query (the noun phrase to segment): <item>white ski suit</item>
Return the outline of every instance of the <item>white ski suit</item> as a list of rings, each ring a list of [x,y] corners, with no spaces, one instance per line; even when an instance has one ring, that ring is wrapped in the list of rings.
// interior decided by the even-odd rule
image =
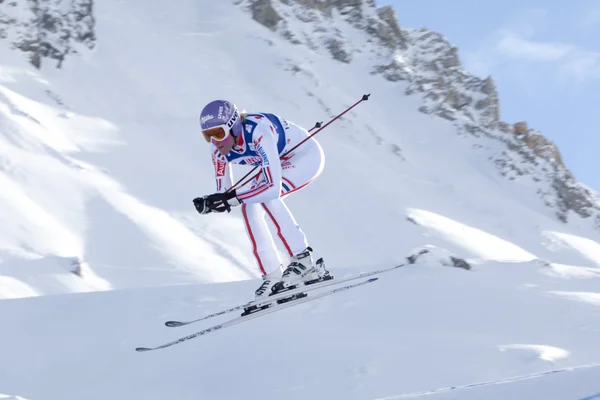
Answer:
[[[236,138],[236,144],[226,156],[221,155],[215,145],[211,145],[212,159],[215,169],[217,192],[224,192],[233,185],[230,163],[245,165],[261,166],[260,174],[250,182],[247,190],[237,189],[237,197],[242,202],[241,206],[247,233],[259,268],[264,276],[280,269],[281,263],[276,246],[266,221],[267,214],[272,221],[278,236],[290,257],[302,252],[308,247],[307,238],[283,200],[284,197],[306,186],[319,176],[324,166],[324,153],[319,143],[313,138],[308,140],[282,159],[279,157],[309,135],[305,129],[273,114],[261,113],[246,115],[243,125],[243,134]]]

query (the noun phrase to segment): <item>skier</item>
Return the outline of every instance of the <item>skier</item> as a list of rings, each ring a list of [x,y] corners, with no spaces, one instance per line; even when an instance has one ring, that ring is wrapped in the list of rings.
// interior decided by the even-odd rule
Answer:
[[[263,281],[255,293],[256,299],[268,296],[273,290],[278,291],[285,287],[318,279],[331,278],[322,263],[315,263],[312,256],[313,250],[308,244],[304,233],[283,201],[284,197],[308,185],[321,174],[324,164],[324,153],[319,143],[312,137],[285,157],[281,156],[309,135],[305,129],[276,115],[267,113],[241,114],[233,103],[223,100],[215,100],[206,105],[201,112],[200,121],[203,136],[211,145],[211,154],[215,172],[217,193],[193,199],[193,203],[200,214],[229,211],[233,207],[240,205],[246,229]],[[260,166],[260,173],[251,181],[248,189],[243,191],[229,190],[232,186],[231,163],[243,165]],[[290,262],[284,270],[274,241],[265,219],[268,214],[290,258]]]

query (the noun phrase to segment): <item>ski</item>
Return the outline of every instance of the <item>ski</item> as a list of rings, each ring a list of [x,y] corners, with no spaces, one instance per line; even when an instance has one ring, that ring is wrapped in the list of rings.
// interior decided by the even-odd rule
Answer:
[[[242,305],[235,306],[225,310],[210,314],[198,319],[186,321],[168,321],[164,324],[168,327],[178,327],[187,325],[205,320],[232,312],[252,307],[256,307],[258,312],[261,308],[279,300],[282,300],[298,294],[347,282],[358,279],[364,278],[385,272],[392,271],[405,265],[403,263],[389,268],[366,272],[348,277],[337,279],[331,279],[315,283],[308,285],[304,285],[272,295],[267,298],[246,303]]]
[[[374,282],[380,278],[374,277],[362,282],[351,284],[337,288],[311,296],[306,295],[300,298],[292,300],[288,302],[274,305],[251,314],[240,316],[220,324],[213,326],[171,342],[169,342],[159,346],[150,348],[146,347],[139,347],[135,349],[138,352],[143,352],[161,349],[175,345],[191,339],[211,333],[246,321],[297,305],[321,298],[337,293],[365,285]]]

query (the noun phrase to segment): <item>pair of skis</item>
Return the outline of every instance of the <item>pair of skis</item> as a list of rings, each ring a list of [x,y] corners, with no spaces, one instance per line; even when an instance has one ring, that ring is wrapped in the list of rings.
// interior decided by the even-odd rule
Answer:
[[[337,279],[331,279],[305,286],[301,286],[296,288],[272,295],[264,299],[253,301],[243,304],[196,319],[187,321],[168,321],[164,324],[168,327],[179,327],[195,323],[242,309],[253,311],[216,325],[165,344],[154,347],[137,347],[136,351],[143,352],[166,348],[200,336],[208,334],[252,319],[291,307],[331,295],[375,282],[378,278],[373,276],[385,272],[392,271],[405,265],[401,264],[389,268],[366,272],[348,277]],[[370,278],[366,280],[337,287],[334,289],[308,296],[306,293],[311,291],[360,279],[363,278]]]

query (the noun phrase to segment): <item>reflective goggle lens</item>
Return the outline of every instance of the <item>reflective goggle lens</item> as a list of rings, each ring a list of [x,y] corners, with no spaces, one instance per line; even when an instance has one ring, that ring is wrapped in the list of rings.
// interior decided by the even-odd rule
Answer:
[[[210,142],[212,138],[213,139],[217,141],[221,141],[225,139],[228,135],[224,128],[219,126],[220,127],[209,128],[211,129],[203,130],[202,132],[207,142]]]

